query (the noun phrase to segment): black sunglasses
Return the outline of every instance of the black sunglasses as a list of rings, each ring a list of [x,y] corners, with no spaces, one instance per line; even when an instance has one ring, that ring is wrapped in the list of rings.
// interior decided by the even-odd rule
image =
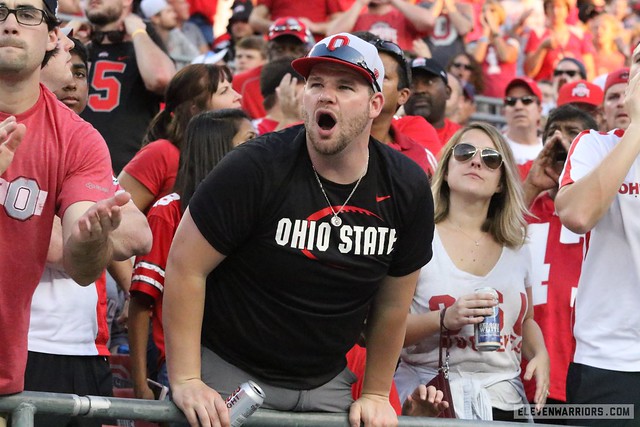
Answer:
[[[469,64],[465,64],[457,62],[455,62],[451,64],[451,67],[459,68],[463,68],[469,71],[472,71],[473,67]]]
[[[355,49],[347,45],[342,45],[332,50],[325,44],[317,44],[306,57],[326,57],[335,58],[348,63],[355,65],[364,70],[369,74],[372,80],[372,83],[379,93],[383,91],[377,81],[377,77],[373,70],[370,69],[362,53]]]
[[[124,39],[126,32],[122,30],[116,30],[112,31],[93,31],[91,35],[91,41],[94,43],[101,44],[104,40],[106,38],[112,43],[116,44],[121,43]]]
[[[409,79],[410,73],[410,65],[406,58],[404,51],[395,43],[377,38],[371,42],[378,50],[379,52],[383,52],[388,54],[394,57],[402,67],[405,74]]]
[[[501,167],[503,160],[501,153],[494,149],[490,148],[485,148],[479,149],[473,145],[468,143],[459,143],[452,148],[454,160],[463,163],[469,161],[479,152],[482,162],[490,169],[495,170]]]
[[[511,97],[507,96],[504,100],[504,104],[508,106],[515,106],[518,100],[520,100],[524,106],[527,106],[533,103],[533,102],[537,102],[538,98],[537,97],[532,95],[527,95],[529,96],[517,97]]]
[[[553,75],[554,77],[558,77],[564,74],[571,78],[575,77],[578,73],[578,71],[574,70],[554,70]]]

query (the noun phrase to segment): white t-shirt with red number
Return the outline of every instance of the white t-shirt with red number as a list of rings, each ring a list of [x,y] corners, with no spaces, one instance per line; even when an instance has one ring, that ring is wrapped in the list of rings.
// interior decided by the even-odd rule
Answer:
[[[603,369],[636,372],[640,371],[640,222],[640,159],[636,158],[607,211],[591,231],[586,254],[583,264],[576,299],[574,335],[576,339],[575,362]],[[604,134],[593,130],[581,133],[573,142],[560,181],[561,186],[569,185],[584,177],[603,161],[624,135],[624,130],[616,129]]]

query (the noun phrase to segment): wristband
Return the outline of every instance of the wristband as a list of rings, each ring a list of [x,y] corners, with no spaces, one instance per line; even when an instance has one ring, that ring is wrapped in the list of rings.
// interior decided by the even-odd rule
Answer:
[[[142,34],[147,34],[147,33],[146,29],[137,29],[131,34],[131,38],[134,39],[137,35]]]

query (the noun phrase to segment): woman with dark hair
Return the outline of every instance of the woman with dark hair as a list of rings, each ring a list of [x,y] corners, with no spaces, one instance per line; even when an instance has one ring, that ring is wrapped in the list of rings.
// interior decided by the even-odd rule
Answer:
[[[419,384],[427,384],[436,374],[439,362],[440,324],[449,333],[447,357],[453,404],[459,419],[514,420],[514,410],[528,405],[520,375],[521,356],[529,361],[524,377],[527,381],[535,376],[536,390],[534,401],[538,410],[545,404],[549,388],[549,359],[540,329],[533,317],[530,271],[531,257],[525,242],[526,230],[525,207],[518,171],[510,148],[504,137],[491,125],[475,123],[459,130],[442,149],[442,157],[433,180],[435,234],[433,241],[433,260],[421,270],[407,323],[405,344],[395,378],[401,401],[407,398]],[[474,336],[474,326],[484,321],[487,316],[499,316],[498,320],[489,325],[493,340],[491,349],[483,348]]]
[[[158,364],[158,382],[168,386],[164,350],[164,339],[162,323],[162,300],[164,281],[164,271],[170,246],[182,215],[197,187],[225,155],[235,147],[256,135],[248,116],[240,109],[224,109],[223,110],[203,112],[195,116],[187,126],[185,139],[181,149],[178,176],[175,182],[174,192],[158,200],[149,211],[147,218],[153,234],[153,245],[150,253],[144,256],[136,257],[131,287],[131,299],[129,309],[129,337],[133,383],[135,396],[139,398],[154,399],[153,394],[147,383],[147,350],[149,330],[149,318],[152,317],[154,342],[159,351]]]
[[[179,157],[185,131],[189,122],[193,116],[201,112],[229,108],[240,108],[241,96],[231,88],[232,76],[230,70],[225,66],[202,64],[193,64],[185,67],[176,73],[168,85],[165,95],[165,108],[156,115],[150,124],[143,142],[143,147],[125,167],[118,178],[123,188],[130,193],[136,206],[144,212],[158,199],[172,191],[178,169]]]
[[[476,93],[482,93],[484,90],[484,80],[482,68],[472,55],[465,52],[455,55],[449,62],[447,68],[447,72],[457,77],[461,82],[461,86],[463,87],[467,84],[471,84],[474,88]]]

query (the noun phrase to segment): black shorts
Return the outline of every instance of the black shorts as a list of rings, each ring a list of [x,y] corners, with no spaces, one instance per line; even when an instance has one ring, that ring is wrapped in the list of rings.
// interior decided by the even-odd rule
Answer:
[[[576,363],[571,363],[569,367],[566,386],[567,394],[567,402],[571,404],[610,404],[615,405],[634,404],[634,419],[595,419],[591,420],[579,419],[570,420],[569,424],[584,426],[630,427],[640,425],[640,372],[627,372],[607,370]]]
[[[80,395],[109,396],[113,395],[112,375],[108,361],[104,356],[78,356],[56,355],[29,351],[25,376],[25,390],[61,393],[68,393]],[[58,427],[63,426],[100,426],[105,423],[109,423],[109,420],[90,418],[41,415],[36,414],[35,421],[36,426]]]

